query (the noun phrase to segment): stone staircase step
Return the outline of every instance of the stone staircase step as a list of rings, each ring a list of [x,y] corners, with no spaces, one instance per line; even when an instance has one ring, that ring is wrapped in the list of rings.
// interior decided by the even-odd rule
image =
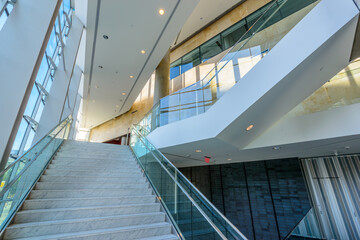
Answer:
[[[106,239],[129,240],[150,237],[156,236],[156,237],[164,235],[166,236],[171,234],[171,224],[164,222],[163,223],[159,223],[142,225],[138,225],[126,227],[112,228],[97,230],[77,232],[73,233],[57,234],[51,234],[51,235],[21,238],[18,238],[18,240],[61,240],[59,239],[68,240],[93,240]]]
[[[88,218],[110,216],[115,216],[146,213],[159,212],[160,210],[160,203],[151,203],[149,204],[137,204],[104,206],[88,207],[61,208],[44,209],[30,210],[23,210],[18,213],[15,218],[14,223],[25,223],[32,222],[35,218],[37,222],[73,219]]]
[[[146,184],[142,183],[120,183],[116,182],[108,183],[110,182],[102,183],[95,183],[87,182],[83,183],[75,182],[38,182],[35,187],[34,189],[37,190],[64,190],[85,189],[125,189],[130,188],[147,189],[149,188]]]
[[[105,217],[87,218],[81,219],[59,220],[55,221],[35,222],[28,223],[14,224],[8,227],[5,233],[4,239],[32,237],[65,233],[88,231],[99,229],[115,228],[155,223],[159,223],[165,221],[165,214],[160,212],[155,213],[135,214],[130,215],[112,216]]]
[[[25,201],[22,208],[23,210],[46,209],[59,208],[82,207],[104,206],[125,204],[138,204],[151,203],[155,203],[156,196],[148,194],[150,195],[134,196],[110,197],[103,197],[81,198],[70,198],[62,199],[64,198],[54,199],[30,199]]]

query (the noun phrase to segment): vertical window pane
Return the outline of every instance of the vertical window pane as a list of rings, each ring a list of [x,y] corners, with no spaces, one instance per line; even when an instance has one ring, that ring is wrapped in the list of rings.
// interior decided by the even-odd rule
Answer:
[[[201,44],[200,49],[202,60],[202,62],[204,62],[213,57],[221,52],[222,52],[223,47],[221,43],[221,40],[220,35],[217,36],[211,39],[202,45]]]
[[[49,41],[46,49],[47,55],[53,58],[57,44],[57,41],[54,28],[53,29],[51,33]]]
[[[39,95],[39,92],[36,86],[34,85],[31,92],[26,108],[24,114],[25,115],[31,116],[33,112],[35,104]]]
[[[44,81],[49,67],[48,64],[47,60],[45,55],[44,54],[42,61],[36,78],[36,82],[40,83],[42,86],[44,83]]]
[[[31,147],[33,139],[34,139],[35,131],[32,129],[31,128],[29,135],[25,146],[24,151],[26,151]]]
[[[170,66],[170,79],[172,79],[180,75],[180,71],[181,59],[176,60],[178,61],[173,62]]]
[[[5,11],[1,14],[0,19],[0,31],[2,29],[3,25],[4,25],[6,20],[7,20],[7,16],[5,12]]]
[[[27,121],[24,119],[22,119],[21,123],[18,130],[14,143],[12,149],[11,154],[17,155],[19,149],[24,137],[26,129],[28,125]]]
[[[39,106],[38,110],[35,117],[35,121],[39,122],[42,112],[44,108],[44,104],[42,100]]]
[[[46,91],[49,93],[53,82],[53,78],[54,77],[50,76],[48,81],[45,87]]]
[[[199,48],[197,48],[187,54],[183,57],[182,58],[181,73],[183,73],[192,68],[200,64],[200,59]]]
[[[260,31],[265,27],[262,27],[262,29],[259,29],[265,21],[265,18],[263,17],[261,17],[264,11],[270,7],[268,6],[266,6],[253,13],[247,17],[246,18],[248,27],[251,28],[254,24],[254,26],[251,30],[252,34],[253,33],[257,31]]]
[[[234,46],[239,39],[246,33],[247,29],[245,20],[242,20],[223,32],[221,35],[222,35],[224,45],[224,49],[230,48],[230,47]],[[249,37],[247,36],[242,39]]]

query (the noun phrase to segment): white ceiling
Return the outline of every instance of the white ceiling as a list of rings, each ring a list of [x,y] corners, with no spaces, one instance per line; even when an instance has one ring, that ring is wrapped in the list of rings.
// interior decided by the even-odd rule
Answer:
[[[247,0],[200,0],[199,4],[196,7],[193,12],[188,19],[181,30],[179,35],[176,40],[175,46],[180,43],[205,26],[217,18],[230,9],[237,5]]]
[[[101,0],[93,1],[77,0],[77,10],[82,20],[86,22],[86,36],[84,82],[84,114],[82,127],[91,128],[119,115],[129,110],[141,90],[175,38],[188,17],[199,1],[163,0],[149,0],[115,1]],[[157,13],[160,8],[165,9],[165,13],[162,17]],[[108,35],[108,40],[104,39],[103,35]],[[141,54],[140,50],[146,50],[145,54]],[[80,6],[86,7],[86,12]],[[135,76],[131,80],[130,75]]]

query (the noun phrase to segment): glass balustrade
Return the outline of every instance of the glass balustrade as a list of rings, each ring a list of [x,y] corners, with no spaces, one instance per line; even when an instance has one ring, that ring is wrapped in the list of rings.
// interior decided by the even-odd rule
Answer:
[[[196,189],[181,172],[146,139],[143,134],[147,134],[147,130],[138,126],[132,128],[130,146],[156,193],[159,200],[162,204],[179,235],[180,239],[202,239],[206,240],[217,239],[248,239],[237,229]]]
[[[319,223],[316,216],[313,208],[311,208],[307,214],[305,216],[294,229],[287,237],[286,239],[289,240],[306,240],[310,239],[315,240],[325,239],[323,236]]]
[[[240,38],[237,42],[224,56],[219,62],[213,64],[213,66],[203,79],[170,95],[161,99],[139,123],[150,132],[156,128],[206,112],[212,105],[237,83],[243,80],[244,76],[270,51],[302,17],[314,7],[316,3],[307,6],[300,11],[293,13],[297,16],[288,16],[279,20],[282,8],[293,8],[293,4],[302,4],[298,1],[294,0],[277,0],[270,4],[251,19],[252,26]],[[279,29],[284,29],[280,32],[279,33]]]
[[[72,121],[72,117],[70,115],[26,152],[3,170],[0,174],[1,183],[0,188],[0,226],[2,232],[12,218],[13,216],[35,184],[62,143],[68,137]]]

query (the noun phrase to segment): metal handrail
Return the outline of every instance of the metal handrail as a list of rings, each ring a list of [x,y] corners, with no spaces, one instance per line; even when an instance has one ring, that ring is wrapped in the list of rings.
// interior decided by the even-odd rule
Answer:
[[[244,239],[247,239],[245,235],[244,235],[226,218],[209,200],[195,187],[193,187],[193,188],[197,194],[198,194],[204,199],[206,203],[212,207],[215,211],[232,229]],[[172,163],[159,151],[154,146],[148,139],[146,139],[148,142],[154,149],[155,150],[160,153],[160,154],[166,162],[166,163],[171,165],[176,171],[191,187],[193,185],[192,184]],[[199,207],[196,202],[193,202],[194,201],[186,192],[178,182],[178,181],[174,179],[172,175],[169,172],[163,165],[156,155],[155,157],[151,150],[150,152],[160,164],[166,171],[169,175],[176,183],[182,191],[186,194],[195,206]],[[137,134],[141,137],[140,140],[145,145],[148,150],[150,150],[148,146],[143,142],[141,138],[146,138],[135,128],[137,127],[133,126],[133,128]],[[201,213],[205,215],[206,220],[207,220],[211,221],[209,222],[212,226],[215,225],[215,230],[216,230],[220,231],[222,236],[223,236],[222,232],[218,229],[214,223],[210,220],[204,212],[199,210]],[[226,239],[228,238],[224,238],[222,239]]]
[[[64,119],[61,123],[57,125],[48,132],[48,133],[29,148],[28,151],[25,152],[21,155],[13,162],[3,170],[0,173],[0,177],[9,169],[19,161],[20,161],[22,157],[23,157],[31,150],[41,141],[46,137],[53,131],[62,123],[66,120],[68,120],[69,116],[70,118],[71,116],[70,114],[68,117]]]
[[[66,121],[66,123],[52,138],[34,157],[29,162],[14,179],[10,182],[1,190],[0,194],[0,198],[4,196],[4,195],[20,177],[32,164],[44,150],[55,138],[67,125],[72,120],[69,115],[69,117],[59,124],[51,131],[42,138],[43,139],[49,135],[55,128]],[[32,148],[30,148],[26,153],[22,155],[22,156],[29,152]],[[33,147],[37,145],[40,142],[38,141]],[[17,161],[21,159],[20,157]]]
[[[200,195],[206,202],[209,206],[213,208],[216,212],[218,214],[224,219],[226,223],[230,225],[235,231],[236,232],[243,237],[245,238],[243,239],[247,239],[229,220],[208,200],[195,186],[194,188],[196,193]],[[167,162],[169,164],[177,171],[177,174],[181,174],[179,175],[191,186],[193,185],[177,168],[159,151],[155,147],[148,139],[146,140],[153,146]],[[138,126],[142,128],[144,127],[140,126]]]

